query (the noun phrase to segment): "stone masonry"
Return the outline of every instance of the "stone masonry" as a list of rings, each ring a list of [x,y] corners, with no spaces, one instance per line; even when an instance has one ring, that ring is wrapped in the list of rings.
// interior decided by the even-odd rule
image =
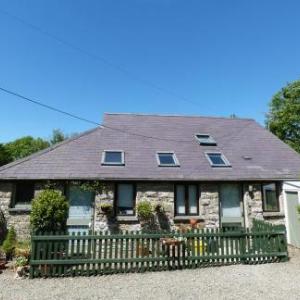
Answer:
[[[160,206],[163,209],[154,213],[152,223],[153,228],[158,230],[165,229],[172,229],[181,228],[189,223],[189,218],[180,218],[174,216],[174,184],[161,182],[155,183],[144,183],[136,183],[136,205],[141,201],[150,201],[154,207]],[[92,223],[95,231],[103,231],[107,230],[111,231],[120,230],[139,230],[144,226],[136,217],[116,217],[103,211],[101,207],[104,203],[109,204],[113,209],[114,201],[114,191],[115,185],[112,183],[107,183],[102,193],[95,196],[93,220]],[[284,224],[283,200],[281,194],[280,201],[281,212],[272,214],[263,212],[262,204],[261,185],[249,183],[243,185],[243,202],[245,221],[246,227],[251,227],[253,218],[264,219],[275,224]],[[203,183],[199,185],[199,216],[194,217],[202,227],[212,228],[216,228],[220,226],[219,199],[219,183]],[[19,210],[10,208],[11,201],[14,187],[13,183],[7,182],[0,182],[0,208],[4,214],[8,228],[14,225],[19,239],[24,239],[28,238],[30,233],[29,220],[29,211]],[[44,188],[41,184],[36,184],[35,189],[35,195]]]

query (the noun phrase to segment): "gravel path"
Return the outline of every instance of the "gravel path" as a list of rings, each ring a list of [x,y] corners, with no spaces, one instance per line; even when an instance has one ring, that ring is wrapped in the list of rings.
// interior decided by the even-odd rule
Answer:
[[[32,280],[26,279],[14,280],[12,271],[7,271],[0,275],[0,299],[7,300],[12,299],[16,300],[55,299],[119,299],[192,299],[300,299],[300,250],[291,249],[289,254],[293,257],[286,263],[278,263],[259,265],[237,265],[189,270],[165,272],[152,272],[141,274],[124,274],[107,276],[52,279],[38,279]]]

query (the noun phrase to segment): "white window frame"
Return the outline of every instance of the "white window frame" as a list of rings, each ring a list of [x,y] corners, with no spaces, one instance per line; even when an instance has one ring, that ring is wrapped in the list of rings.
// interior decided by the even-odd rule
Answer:
[[[207,159],[212,167],[231,167],[231,165],[227,158],[225,156],[222,152],[218,152],[210,151],[209,152],[205,152],[205,155]],[[214,164],[210,158],[209,155],[212,154],[216,154],[221,155],[221,159],[223,160],[225,164]]]
[[[156,153],[156,157],[157,163],[159,167],[179,167],[180,165],[178,160],[174,151],[157,151]],[[172,155],[173,159],[175,164],[161,164],[159,157],[160,154],[168,154]]]
[[[200,145],[215,146],[217,145],[217,143],[213,137],[209,134],[205,133],[197,133],[196,135],[195,133],[195,138]],[[202,142],[200,138],[198,138],[198,135],[207,136],[208,136],[207,142],[203,141]]]
[[[125,152],[122,150],[104,150],[102,153],[101,163],[102,165],[115,166],[120,166],[125,165]],[[116,152],[121,153],[121,162],[105,162],[106,153],[110,153],[108,152]]]

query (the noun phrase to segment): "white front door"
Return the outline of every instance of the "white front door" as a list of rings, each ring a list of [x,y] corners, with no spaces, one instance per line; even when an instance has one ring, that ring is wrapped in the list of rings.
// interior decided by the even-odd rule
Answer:
[[[67,223],[69,233],[76,232],[88,232],[88,230],[92,229],[92,214],[93,210],[92,208],[94,197],[94,193],[89,191],[85,191],[81,189],[77,186],[71,186],[69,190],[69,215]]]

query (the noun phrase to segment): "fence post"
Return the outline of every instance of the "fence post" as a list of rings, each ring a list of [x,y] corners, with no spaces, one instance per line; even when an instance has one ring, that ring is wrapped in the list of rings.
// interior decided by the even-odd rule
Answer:
[[[33,235],[37,234],[35,230],[32,230],[31,235],[31,250],[30,261],[35,259],[35,240],[33,239]],[[30,263],[30,269],[29,274],[31,279],[35,278],[34,277],[34,270],[35,266]]]

